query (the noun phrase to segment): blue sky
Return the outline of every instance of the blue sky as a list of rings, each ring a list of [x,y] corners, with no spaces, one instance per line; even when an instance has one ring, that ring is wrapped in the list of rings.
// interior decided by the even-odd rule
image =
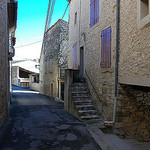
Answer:
[[[18,48],[17,47],[31,43],[39,41],[42,41],[45,25],[47,13],[48,6],[49,0],[18,0],[18,17],[17,21],[16,40],[16,55],[14,59],[29,58],[38,58],[40,55],[41,48],[42,42],[30,46]],[[58,19],[62,18],[64,12],[67,6],[68,2],[65,0],[56,0],[54,11],[52,19],[52,24],[54,24]],[[69,9],[68,9],[66,14],[64,18],[64,20],[68,21]]]

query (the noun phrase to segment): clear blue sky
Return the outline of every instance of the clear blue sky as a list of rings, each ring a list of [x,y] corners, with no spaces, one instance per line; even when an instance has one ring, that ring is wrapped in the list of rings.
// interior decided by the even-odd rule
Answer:
[[[19,46],[25,45],[30,43],[42,40],[43,35],[44,31],[47,13],[48,6],[49,0],[18,0],[18,17],[17,22],[16,39],[17,37],[16,45],[16,57],[15,58],[19,59],[19,57],[32,58],[39,57],[41,47],[41,43],[36,44],[34,45],[21,48],[17,48]],[[52,25],[53,24],[59,19],[62,18],[64,12],[67,6],[68,2],[65,0],[56,0],[52,21]],[[64,20],[68,21],[69,9],[68,10],[65,16]],[[28,56],[29,53],[29,57]]]

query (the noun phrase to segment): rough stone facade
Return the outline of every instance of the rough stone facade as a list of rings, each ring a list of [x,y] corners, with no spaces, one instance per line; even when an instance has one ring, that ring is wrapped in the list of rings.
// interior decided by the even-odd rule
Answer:
[[[116,128],[117,128],[119,132],[118,133],[121,137],[126,138],[132,138],[136,139],[140,141],[149,141],[150,139],[150,88],[130,85],[120,85],[119,92],[117,113],[116,124]]]
[[[135,1],[129,0],[127,1],[122,1],[120,5],[121,5],[120,18],[120,51],[119,72],[119,82],[122,83],[135,85],[144,86],[150,86],[150,53],[149,55],[150,48],[149,44],[150,34],[150,26],[144,26],[144,27],[140,29],[138,28],[137,19],[138,10],[137,7],[138,1]]]
[[[0,64],[1,68],[0,75],[0,126],[2,125],[4,121],[8,118],[8,60],[7,56],[8,52],[8,38],[7,33],[8,35],[7,26],[7,4],[6,0],[1,0],[0,3]]]
[[[141,1],[148,4],[149,0],[145,1],[139,0],[134,1],[130,0],[120,1],[120,39],[119,62],[119,83],[118,96],[117,113],[116,126],[119,132],[123,137],[134,138],[138,140],[150,141],[150,131],[149,127],[150,123],[150,112],[149,105],[150,97],[149,93],[150,81],[150,48],[149,44],[150,34],[150,28],[149,24],[143,25],[147,20],[145,17],[149,17],[149,14],[140,20],[142,23],[142,27],[139,28],[139,16],[141,12],[143,13],[142,9],[139,5]],[[99,0],[99,22],[90,28],[90,0],[70,0],[70,11],[69,34],[69,69],[73,69],[73,45],[77,43],[77,56],[78,70],[80,67],[80,48],[84,46],[84,71],[85,69],[84,76],[88,82],[93,97],[98,108],[100,112],[102,109],[102,105],[101,101],[103,102],[103,114],[105,120],[112,120],[114,100],[115,84],[115,62],[116,40],[116,0]],[[111,68],[106,69],[100,67],[101,59],[101,31],[111,26]],[[86,72],[91,80],[101,100],[98,99],[88,78]],[[77,13],[77,24],[74,23],[75,13]],[[150,10],[149,6],[147,6]]]
[[[124,137],[130,138],[134,138],[141,141],[150,141],[150,83],[150,52],[149,54],[150,48],[149,44],[150,34],[150,26],[144,26],[141,28],[138,27],[138,20],[137,20],[139,12],[138,6],[139,0],[135,1],[130,0],[126,1],[121,1],[120,6],[121,4],[120,17],[120,47],[119,76],[119,80],[120,86],[119,91],[117,115],[117,121],[116,126],[120,133],[118,133]],[[140,21],[143,21],[144,17],[143,19]]]
[[[82,1],[78,0],[72,0],[70,3],[70,11],[69,34],[69,47],[70,55],[69,53],[70,59],[69,64],[69,68],[72,69],[73,65],[73,45],[77,43],[77,59],[78,67],[79,69],[80,59],[80,47],[84,47],[84,71],[88,72],[86,73],[84,72],[84,76],[87,80],[96,104],[98,106],[98,110],[101,111],[102,109],[102,101],[104,102],[103,109],[104,110],[103,115],[106,120],[112,120],[113,109],[114,93],[114,75],[115,53],[115,36],[116,32],[115,28],[116,28],[115,22],[116,12],[116,7],[115,0],[100,0],[99,9],[99,22],[90,28],[90,0],[86,0]],[[101,32],[105,29],[106,29],[111,26],[111,40],[112,38],[111,47],[111,68],[101,68],[100,64],[101,62]],[[91,84],[90,83],[88,77],[87,79],[87,74],[89,74],[88,75],[96,90],[101,100],[101,101],[97,98],[96,94],[93,89]],[[74,16],[77,11],[77,22],[74,26]]]
[[[64,78],[61,73],[61,70],[67,68],[68,64],[67,60],[68,52],[68,24],[67,22],[62,20],[59,20],[45,33],[43,43],[43,47],[41,52],[40,61],[40,93],[46,95],[56,97],[62,98],[60,96],[61,87],[59,83],[64,82]]]

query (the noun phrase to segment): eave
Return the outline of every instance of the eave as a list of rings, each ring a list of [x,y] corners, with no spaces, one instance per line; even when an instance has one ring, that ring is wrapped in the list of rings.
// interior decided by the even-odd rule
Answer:
[[[18,2],[15,1],[13,2],[8,3],[8,24],[9,28],[13,28],[12,27],[16,28],[17,22],[17,16]]]

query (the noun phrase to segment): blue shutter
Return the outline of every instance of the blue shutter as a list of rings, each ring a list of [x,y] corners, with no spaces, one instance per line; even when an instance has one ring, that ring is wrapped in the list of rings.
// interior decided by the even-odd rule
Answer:
[[[99,22],[99,0],[95,0],[95,17],[94,22],[95,24]]]
[[[90,7],[90,26],[91,28],[94,24],[94,0],[91,0]]]

